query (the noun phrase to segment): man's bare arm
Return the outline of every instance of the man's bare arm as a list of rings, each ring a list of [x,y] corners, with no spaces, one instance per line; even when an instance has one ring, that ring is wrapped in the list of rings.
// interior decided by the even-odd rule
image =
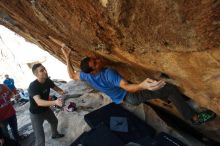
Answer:
[[[40,98],[40,95],[37,95],[33,96],[33,98],[37,104],[38,106],[47,107],[55,105],[59,106],[63,106],[61,105],[63,104],[61,99],[58,98],[57,100],[51,101],[44,100]]]
[[[120,87],[129,92],[136,92],[144,89],[140,88],[142,87],[138,85],[140,84],[129,84],[126,80],[122,79],[120,82]]]
[[[73,67],[71,63],[70,58],[71,49],[66,47],[65,45],[62,45],[62,48],[61,48],[66,60],[67,67],[68,73],[71,79],[78,80],[80,80],[80,77],[79,72],[76,72]]]
[[[55,85],[52,89],[59,93],[59,94],[64,95],[64,93],[65,93],[62,89]]]
[[[148,78],[146,79],[142,82],[138,84],[129,84],[126,80],[122,79],[120,82],[120,87],[124,89],[129,92],[135,92],[143,90],[149,90],[153,91],[158,90],[163,87],[165,86],[163,85],[167,84],[163,81],[162,80],[158,81],[156,81]]]

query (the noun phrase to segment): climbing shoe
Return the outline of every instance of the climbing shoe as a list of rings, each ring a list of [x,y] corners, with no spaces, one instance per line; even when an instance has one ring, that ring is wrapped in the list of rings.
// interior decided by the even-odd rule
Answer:
[[[199,125],[207,122],[214,119],[216,116],[216,114],[210,110],[208,110],[198,113],[198,120],[194,121],[192,121],[192,124],[197,125]]]

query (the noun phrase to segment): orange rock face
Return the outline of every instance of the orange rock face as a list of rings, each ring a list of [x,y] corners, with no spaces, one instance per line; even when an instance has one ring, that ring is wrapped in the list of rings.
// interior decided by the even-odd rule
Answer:
[[[177,85],[181,91],[192,99],[202,107],[208,108],[220,115],[220,2],[217,0],[169,1],[171,0],[144,0],[140,1],[128,0],[61,0],[57,1],[51,0],[0,0],[0,23],[5,26],[51,53],[54,56],[64,62],[64,57],[60,49],[62,44],[57,44],[55,40],[58,40],[67,45],[72,51],[72,63],[77,67],[82,57],[92,53],[102,56],[113,63],[120,73],[130,80],[136,82],[140,81],[149,76],[160,79],[160,73],[164,73],[170,77],[167,81],[169,81]],[[219,137],[220,133],[215,131],[220,129],[220,125],[216,119],[213,137],[216,140],[216,132]]]

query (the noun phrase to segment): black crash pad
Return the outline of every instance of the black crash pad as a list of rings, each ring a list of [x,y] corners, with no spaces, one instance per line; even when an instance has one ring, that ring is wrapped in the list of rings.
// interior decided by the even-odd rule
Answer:
[[[151,144],[151,146],[186,146],[184,143],[168,134],[163,132],[162,132],[158,134],[155,138]]]
[[[123,142],[115,135],[104,125],[98,125],[100,126],[95,128],[97,129],[92,129],[91,131],[87,132],[85,132],[74,141],[70,146],[103,146],[124,146]]]
[[[127,118],[128,126],[128,132],[119,132],[111,131],[124,142],[124,144],[131,142],[136,142],[143,138],[147,136],[149,137],[153,137],[155,133],[155,130],[150,126],[146,123],[138,118],[130,112],[125,109],[119,105],[113,104],[115,103],[111,103],[98,109],[84,116],[85,121],[86,121],[91,128],[95,128],[101,124],[103,124],[110,129],[110,121],[111,117],[123,117]]]

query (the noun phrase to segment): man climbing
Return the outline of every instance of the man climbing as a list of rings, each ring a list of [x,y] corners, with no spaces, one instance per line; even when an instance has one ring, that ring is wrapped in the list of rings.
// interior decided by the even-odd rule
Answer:
[[[141,103],[145,102],[151,99],[157,99],[155,98],[164,99],[169,99],[175,105],[178,110],[186,120],[191,120],[193,124],[201,124],[213,119],[216,115],[212,112],[208,110],[197,114],[185,101],[182,96],[178,89],[173,85],[165,82],[161,80],[159,81],[147,78],[143,82],[135,84],[131,84],[126,81],[118,72],[113,69],[105,67],[105,64],[102,59],[93,57],[86,57],[82,59],[80,64],[81,72],[76,72],[72,66],[70,60],[71,49],[67,48],[63,43],[62,50],[64,55],[66,59],[67,67],[70,78],[77,80],[81,80],[85,81],[89,84],[94,88],[106,94],[111,98],[114,103],[119,104],[123,102],[123,101],[133,105],[137,105]]]
[[[52,101],[48,101],[49,99],[50,88],[54,89],[56,91],[63,96],[64,92],[64,91],[55,85],[48,77],[48,76],[47,72],[45,68],[42,64],[38,63],[33,65],[32,70],[33,74],[38,78],[30,84],[28,90],[30,98],[30,116],[36,140],[35,141],[35,146],[44,146],[45,144],[45,138],[43,126],[43,122],[46,120],[50,123],[51,127],[52,135],[52,139],[64,137],[64,135],[58,133],[57,128],[58,124],[58,120],[51,109],[49,107],[54,105],[59,106],[61,107],[63,104],[62,100],[58,97],[57,99]]]

